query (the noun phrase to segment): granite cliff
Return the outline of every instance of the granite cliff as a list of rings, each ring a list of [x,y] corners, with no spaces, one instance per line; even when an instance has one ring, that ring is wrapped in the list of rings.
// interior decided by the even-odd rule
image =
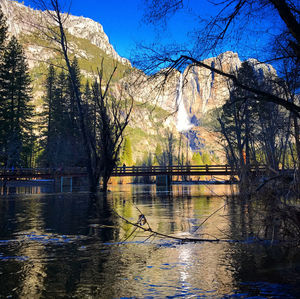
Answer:
[[[48,22],[53,23],[51,19],[46,17],[40,10],[36,10],[26,6],[18,2],[9,0],[0,0],[0,6],[7,19],[8,30],[11,35],[14,35],[19,38],[25,35],[34,34],[37,30],[37,24],[42,27]],[[126,58],[121,58],[110,43],[108,38],[103,29],[102,25],[88,18],[83,17],[63,14],[63,18],[65,19],[64,25],[70,35],[83,39],[85,39],[103,51],[112,58],[124,64],[131,64]],[[30,64],[31,60],[35,61],[38,54],[41,59],[46,59],[52,57],[53,53],[45,51],[46,50],[41,47],[33,43],[25,46],[26,53]],[[78,54],[88,56],[84,48],[81,48]],[[74,51],[77,45],[73,45]]]
[[[163,131],[172,131],[176,139],[181,133],[189,138],[192,150],[206,150],[211,152],[216,151],[216,142],[213,134],[208,131],[203,125],[209,116],[211,110],[221,107],[229,96],[229,83],[225,78],[207,69],[194,66],[188,67],[182,74],[175,70],[165,83],[164,76],[160,72],[150,78],[138,70],[134,70],[128,60],[119,56],[110,43],[108,38],[103,29],[102,25],[88,18],[69,15],[64,24],[67,31],[71,54],[78,58],[82,73],[86,78],[91,76],[91,69],[97,67],[100,62],[100,57],[105,57],[105,61],[119,62],[120,68],[119,80],[123,80],[126,73],[131,72],[131,80],[135,82],[133,90],[134,98],[137,104],[134,110],[128,133],[133,140],[132,145],[139,159],[148,151],[153,153],[159,138],[163,135]],[[54,51],[45,46],[45,42],[36,36],[37,28],[31,24],[44,24],[48,21],[41,12],[14,1],[6,0],[0,0],[0,6],[6,17],[10,35],[15,35],[23,45],[33,77],[33,87],[36,100],[41,98],[43,94],[41,86],[47,70],[47,63],[53,59],[57,58]],[[228,72],[236,71],[241,66],[242,62],[236,53],[229,51],[203,61],[206,65]],[[253,58],[248,60],[259,77],[263,78],[271,73],[276,75],[276,71],[269,65],[260,64]],[[118,93],[118,82],[115,82],[115,92]],[[37,100],[36,104],[37,108],[42,101]]]

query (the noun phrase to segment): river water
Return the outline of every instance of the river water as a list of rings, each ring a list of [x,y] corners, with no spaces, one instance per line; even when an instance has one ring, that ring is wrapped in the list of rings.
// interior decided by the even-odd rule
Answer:
[[[178,237],[233,239],[238,226],[233,225],[228,206],[229,196],[231,191],[229,186],[175,185],[169,190],[147,185],[120,185],[110,186],[111,192],[104,198],[100,195],[95,198],[86,193],[42,193],[48,190],[39,187],[14,189],[15,194],[8,194],[0,196],[0,298],[174,298],[178,297],[193,298],[300,298],[300,263],[299,252],[294,248],[266,242],[257,243],[249,238],[244,242],[197,242],[181,243],[175,240],[151,236],[146,232],[139,231],[119,217],[120,215],[132,222],[137,222],[141,213],[145,215],[152,230]],[[206,220],[207,216],[214,212],[213,216]]]

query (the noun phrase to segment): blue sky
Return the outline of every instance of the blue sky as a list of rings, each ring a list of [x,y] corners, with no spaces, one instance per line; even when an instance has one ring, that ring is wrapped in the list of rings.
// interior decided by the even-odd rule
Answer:
[[[145,45],[153,43],[165,45],[177,43],[181,44],[186,43],[189,47],[192,43],[189,33],[199,28],[198,14],[205,18],[209,18],[216,13],[217,9],[211,5],[209,7],[209,1],[199,0],[187,0],[190,9],[178,13],[168,20],[168,26],[165,28],[153,27],[143,20],[143,0],[111,0],[107,1],[99,0],[72,0],[70,12],[74,15],[88,17],[102,24],[105,32],[108,36],[111,43],[120,55],[130,59],[133,55],[137,42]],[[242,58],[253,57],[257,57],[261,54],[255,50],[265,43],[267,37],[263,33],[266,21],[257,20],[256,24],[250,24],[261,33],[244,35],[240,43],[234,41],[226,43],[223,48],[217,50],[221,53],[229,50],[238,52]],[[25,5],[32,4],[30,0],[24,0]],[[67,3],[70,2],[67,0],[61,0]]]
[[[143,0],[112,0],[108,1],[90,0],[72,0],[71,9],[71,14],[90,18],[100,23],[103,27],[105,32],[108,36],[111,43],[120,55],[127,58],[131,57],[137,43],[151,44],[152,42],[164,44],[181,43],[187,43],[189,39],[187,34],[196,27],[196,17],[192,11],[182,11],[170,19],[166,28],[156,28],[146,23],[143,19]],[[200,0],[189,0],[191,6],[196,7],[197,12],[201,9],[204,15],[208,16],[211,12],[206,8],[205,12]],[[24,0],[24,4],[33,7],[31,0]]]

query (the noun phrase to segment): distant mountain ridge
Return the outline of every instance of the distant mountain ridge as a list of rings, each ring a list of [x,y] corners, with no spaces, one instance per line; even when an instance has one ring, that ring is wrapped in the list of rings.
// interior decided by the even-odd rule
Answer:
[[[131,65],[128,59],[122,57],[115,51],[103,29],[102,25],[88,18],[83,17],[63,14],[65,18],[64,26],[68,33],[77,37],[89,40],[91,43],[99,48],[112,58],[123,64]],[[18,2],[9,0],[1,0],[0,6],[7,19],[8,31],[11,35],[15,35],[18,39],[19,35],[32,33],[38,29],[31,25],[34,24],[42,24],[46,21],[41,11],[33,9]],[[32,47],[25,49],[31,59],[30,51],[37,55],[38,49],[32,49]]]

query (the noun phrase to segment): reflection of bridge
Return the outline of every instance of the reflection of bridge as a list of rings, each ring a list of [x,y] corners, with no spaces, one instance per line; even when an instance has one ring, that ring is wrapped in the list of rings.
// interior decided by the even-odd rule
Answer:
[[[112,174],[113,177],[135,176],[191,176],[212,175],[233,176],[237,174],[236,170],[227,165],[184,165],[182,166],[141,166],[119,167],[115,168]],[[81,168],[66,168],[62,169],[44,168],[23,168],[11,170],[12,169],[0,169],[0,180],[11,180],[34,179],[53,179],[63,177],[83,177],[87,176],[87,172],[86,168]],[[250,172],[255,173],[262,173],[267,171],[267,166],[251,166]]]

